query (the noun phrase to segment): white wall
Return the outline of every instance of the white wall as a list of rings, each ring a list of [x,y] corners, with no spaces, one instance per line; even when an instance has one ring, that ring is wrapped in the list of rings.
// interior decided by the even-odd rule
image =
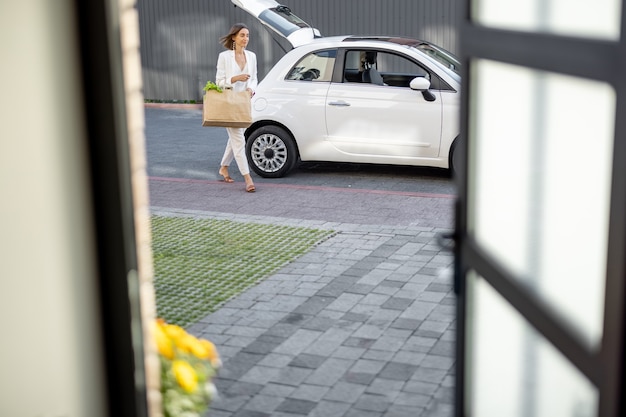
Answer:
[[[105,416],[101,343],[99,334],[95,285],[94,249],[84,137],[82,106],[80,101],[72,0],[2,0],[0,4],[0,49],[2,56],[0,67],[0,255],[0,361],[0,415],[15,417]]]

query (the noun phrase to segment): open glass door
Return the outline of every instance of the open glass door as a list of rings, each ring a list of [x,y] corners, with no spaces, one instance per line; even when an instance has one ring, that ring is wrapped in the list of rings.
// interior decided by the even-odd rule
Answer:
[[[625,0],[598,0],[592,3],[567,0],[467,0],[460,31],[464,76],[462,117],[466,162],[459,177],[459,208],[457,216],[457,260],[456,285],[459,293],[457,395],[457,417],[614,417],[626,415],[624,400],[624,362],[626,251],[626,80]]]

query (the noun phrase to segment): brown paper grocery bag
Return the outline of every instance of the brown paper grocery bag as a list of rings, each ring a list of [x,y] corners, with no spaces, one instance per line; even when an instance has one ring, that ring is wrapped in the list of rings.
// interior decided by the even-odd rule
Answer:
[[[206,91],[203,102],[203,119],[202,126],[217,126],[226,127],[245,128],[250,126],[252,122],[251,115],[251,101],[250,94],[246,91],[240,92],[236,92],[231,89],[223,89],[221,93],[215,90]]]

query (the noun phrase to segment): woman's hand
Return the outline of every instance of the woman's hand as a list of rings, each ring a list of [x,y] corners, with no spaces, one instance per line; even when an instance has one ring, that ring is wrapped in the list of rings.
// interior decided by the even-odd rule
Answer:
[[[241,75],[233,76],[231,79],[231,84],[235,84],[234,83],[239,81],[244,82],[248,81],[250,79],[250,75],[248,74],[239,74]]]

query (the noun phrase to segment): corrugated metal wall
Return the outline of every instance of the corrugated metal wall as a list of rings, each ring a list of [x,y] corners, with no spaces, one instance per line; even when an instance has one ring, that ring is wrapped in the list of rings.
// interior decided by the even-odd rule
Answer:
[[[217,56],[223,49],[218,40],[236,21],[245,23],[251,28],[251,38],[248,48],[256,53],[258,58],[258,73],[260,80],[278,59],[284,54],[279,45],[263,26],[242,10],[233,6],[230,0],[137,0],[140,22],[141,52],[145,98],[155,100],[201,100],[202,88],[207,80],[214,80]],[[289,6],[296,15],[319,29],[324,36],[349,34],[358,35],[389,35],[410,37],[431,41],[453,52],[457,50],[456,20],[460,7],[457,0],[284,0],[283,4]]]

